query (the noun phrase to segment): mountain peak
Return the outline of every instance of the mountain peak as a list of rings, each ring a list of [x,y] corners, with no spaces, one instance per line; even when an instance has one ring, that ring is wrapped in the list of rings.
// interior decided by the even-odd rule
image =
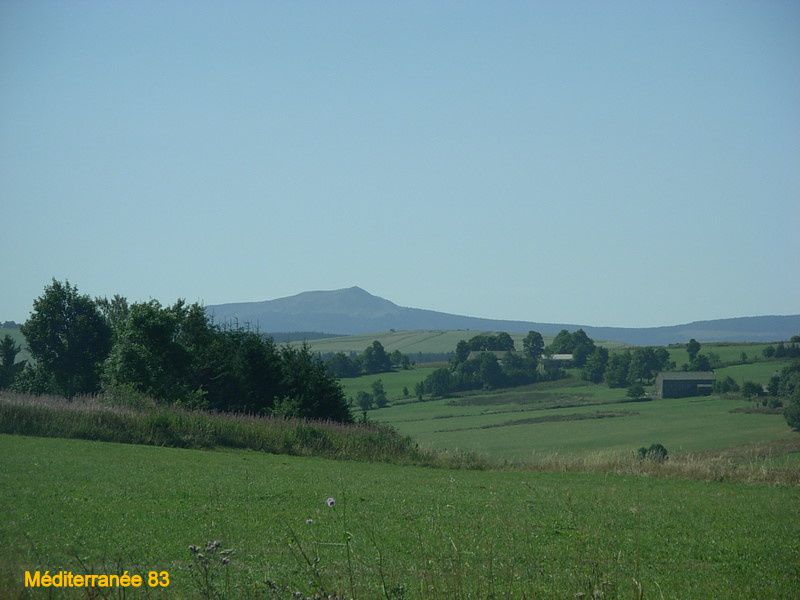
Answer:
[[[285,332],[296,331],[313,331],[344,334],[361,334],[390,330],[455,330],[524,332],[535,330],[545,335],[554,335],[561,329],[574,330],[581,326],[593,339],[612,340],[636,344],[651,345],[684,342],[693,337],[701,341],[770,341],[788,338],[800,329],[800,315],[728,319],[654,328],[622,328],[486,319],[412,308],[405,308],[356,286],[332,290],[307,291],[293,296],[260,302],[226,304],[206,307],[219,323],[233,319],[259,327],[261,331]]]
[[[358,286],[354,286],[347,288],[343,288],[340,290],[335,290],[338,291],[343,291],[366,295],[370,296],[374,296],[362,288]]]
[[[333,290],[329,292],[322,291],[321,294],[339,295],[348,297],[354,299],[359,299],[363,300],[376,299],[387,302],[389,301],[377,296],[358,286],[351,286],[353,287],[344,288],[337,290]]]

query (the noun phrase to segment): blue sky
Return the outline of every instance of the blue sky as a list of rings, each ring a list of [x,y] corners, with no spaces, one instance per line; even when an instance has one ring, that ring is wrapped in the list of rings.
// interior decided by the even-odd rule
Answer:
[[[312,289],[358,286],[405,305],[487,317],[629,326],[670,324],[706,318],[800,313],[800,4],[794,2],[623,2],[419,3],[357,2],[4,2],[0,8],[0,320],[23,320],[50,278],[67,278],[88,294],[171,301],[178,297],[212,303],[269,299]]]

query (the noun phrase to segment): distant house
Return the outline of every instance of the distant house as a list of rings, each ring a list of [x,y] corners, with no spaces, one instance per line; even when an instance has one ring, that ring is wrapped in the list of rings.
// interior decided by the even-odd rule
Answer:
[[[657,374],[655,381],[655,394],[657,398],[675,398],[706,395],[711,394],[715,378],[714,372],[708,371],[698,371],[694,372],[661,372]]]

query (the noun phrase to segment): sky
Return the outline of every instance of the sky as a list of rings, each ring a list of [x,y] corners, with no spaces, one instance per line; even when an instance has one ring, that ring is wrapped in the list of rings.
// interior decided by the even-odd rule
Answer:
[[[119,293],[133,300],[185,298],[210,304],[271,299],[310,290],[358,286],[401,305],[493,318],[637,327],[748,315],[800,313],[800,3],[794,2],[210,2],[55,2],[0,1],[0,320],[24,321],[50,279],[68,280],[93,297]]]

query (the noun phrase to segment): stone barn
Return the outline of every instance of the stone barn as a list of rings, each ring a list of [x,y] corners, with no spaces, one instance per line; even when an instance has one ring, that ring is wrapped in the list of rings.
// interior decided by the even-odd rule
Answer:
[[[662,372],[657,374],[655,381],[655,394],[656,398],[675,398],[708,395],[712,393],[713,386],[715,379],[715,374],[710,371],[697,371],[695,372]]]

